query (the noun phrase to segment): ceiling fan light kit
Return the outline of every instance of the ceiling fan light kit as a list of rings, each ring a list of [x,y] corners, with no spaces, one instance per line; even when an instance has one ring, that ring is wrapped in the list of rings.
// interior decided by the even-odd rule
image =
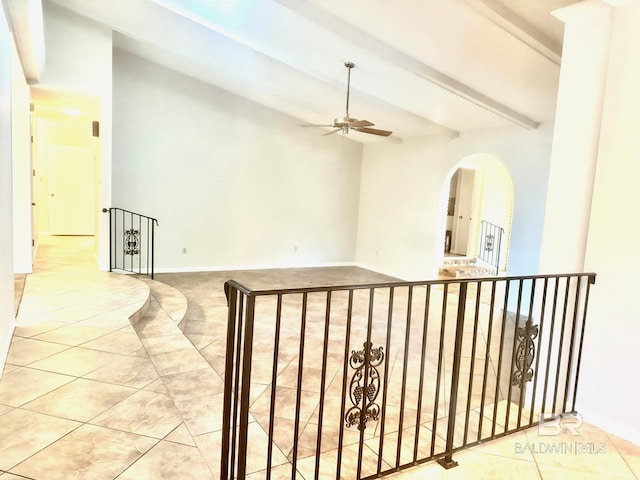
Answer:
[[[351,69],[355,67],[354,63],[350,62],[344,62],[348,72],[347,77],[346,107],[344,116],[335,118],[332,124],[302,124],[301,127],[330,127],[335,129],[323,135],[325,136],[340,132],[344,134],[348,134],[350,130],[362,133],[370,134],[387,137],[393,133],[390,131],[372,128],[369,128],[375,124],[367,120],[359,120],[349,116],[350,77]]]

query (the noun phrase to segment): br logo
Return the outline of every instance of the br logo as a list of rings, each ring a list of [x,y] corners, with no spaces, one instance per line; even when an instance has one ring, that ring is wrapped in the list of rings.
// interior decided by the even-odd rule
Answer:
[[[579,430],[583,423],[583,419],[581,415],[577,413],[569,415],[565,415],[549,413],[541,413],[539,417],[540,422],[538,425],[538,436],[557,436],[566,432],[574,436],[580,436]]]

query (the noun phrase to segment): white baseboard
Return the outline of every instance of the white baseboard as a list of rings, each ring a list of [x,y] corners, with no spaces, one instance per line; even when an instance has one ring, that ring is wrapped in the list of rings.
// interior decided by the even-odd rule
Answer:
[[[583,420],[607,432],[629,441],[637,445],[640,445],[640,431],[629,424],[619,422],[610,418],[606,415],[584,408],[580,408],[579,405],[576,409],[582,416]]]
[[[253,270],[279,269],[300,268],[340,267],[355,266],[355,262],[328,262],[324,263],[302,264],[282,264],[238,265],[208,266],[176,267],[156,267],[153,273],[182,273],[205,272],[219,272],[230,271]]]
[[[33,273],[33,266],[32,264],[26,265],[18,265],[14,263],[14,267],[13,272],[15,274],[29,274]]]
[[[0,350],[0,375],[2,374],[6,361],[13,336],[14,330],[15,330],[16,322],[15,316],[13,315],[10,323],[8,332],[6,337],[3,341],[2,346]]]

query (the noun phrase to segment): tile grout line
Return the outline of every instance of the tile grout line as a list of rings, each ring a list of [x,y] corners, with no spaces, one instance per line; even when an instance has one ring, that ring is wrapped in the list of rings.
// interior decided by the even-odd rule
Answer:
[[[167,391],[167,395],[170,397],[175,409],[178,413],[182,423],[168,433],[167,436],[174,432],[178,428],[182,425],[184,425],[186,430],[197,450],[198,450],[213,478],[215,478],[216,473],[212,471],[206,459],[205,454],[199,446],[194,437],[199,435],[194,435],[189,428],[181,410],[176,405],[176,401],[168,388],[164,377],[173,377],[177,375],[190,372],[180,372],[170,375],[160,375],[158,368],[153,360],[153,356],[149,352],[145,343],[145,338],[140,337],[138,330],[136,328],[137,324],[145,318],[148,314],[144,314],[138,321],[131,323],[150,360],[158,377]],[[183,336],[190,344],[193,348],[209,367],[209,370],[218,375],[201,353],[186,336],[182,330],[180,330]],[[161,310],[175,323],[176,323],[173,318],[163,307],[161,302],[153,295],[150,287],[150,295],[158,304]],[[157,337],[149,337],[152,338],[164,337],[168,335],[160,335]],[[124,471],[119,474],[120,476]],[[127,469],[131,467],[130,465]]]
[[[635,472],[629,463],[626,456],[620,450],[616,444],[611,438],[611,436],[608,432],[604,432],[607,438],[613,447],[621,458],[631,474],[637,479],[640,480],[640,476]]]
[[[20,368],[25,368],[46,373],[68,377],[70,380],[59,386],[25,402],[18,406],[14,407],[7,405],[10,409],[6,413],[17,410],[24,411],[41,415],[73,422],[77,424],[75,427],[65,434],[53,441],[48,443],[11,467],[9,470],[13,469],[27,461],[39,453],[65,438],[73,432],[85,425],[96,426],[90,423],[93,419],[107,411],[110,407],[104,410],[85,421],[74,420],[63,416],[53,415],[32,410],[24,407],[28,404],[60,389],[80,379],[102,383],[110,384],[110,382],[106,382],[84,378],[88,375],[104,367],[106,365],[100,365],[81,376],[73,375],[66,373],[42,369],[31,366],[33,364],[61,353],[69,351],[75,348],[81,348],[87,350],[91,350],[102,353],[113,353],[94,349],[90,349],[80,346],[86,343],[122,329],[112,329],[104,334],[75,345],[70,345],[63,343],[54,342],[37,339],[35,337],[57,329],[73,325],[85,319],[81,319],[76,322],[58,326],[46,332],[40,332],[34,335],[28,337],[24,337],[14,334],[14,338],[27,339],[69,347],[53,354],[44,356],[25,365],[20,365],[10,364]],[[131,393],[121,400],[118,404],[150,385],[152,381],[142,387],[136,388],[120,385],[120,387],[131,388]],[[46,314],[60,309],[42,311],[41,313]],[[108,295],[100,295],[91,300],[95,300]],[[140,309],[129,316],[132,317],[139,313]],[[131,302],[127,305],[132,305],[137,302]],[[104,429],[109,427],[100,427]],[[80,302],[83,304],[88,302]],[[122,355],[126,357],[130,355]]]

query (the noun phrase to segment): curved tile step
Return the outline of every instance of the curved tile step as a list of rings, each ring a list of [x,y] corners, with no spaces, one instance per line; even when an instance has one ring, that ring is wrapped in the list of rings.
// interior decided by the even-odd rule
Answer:
[[[178,290],[171,286],[149,278],[140,276],[139,280],[147,284],[150,289],[150,294],[157,302],[160,308],[165,311],[174,323],[179,327],[181,331],[184,331],[186,324],[186,316],[188,305],[186,297]]]
[[[179,429],[179,443],[197,447],[212,472],[219,468],[219,455],[213,455],[208,443],[202,443],[203,436],[215,436],[222,426],[224,381],[186,335],[183,330],[187,307],[186,297],[176,289],[145,277],[142,281],[148,285],[151,291],[149,308],[146,315],[132,325],[153,365],[164,388],[182,419]]]
[[[127,277],[131,283],[132,290],[135,284],[135,290],[142,292],[137,295],[140,299],[140,300],[144,299],[140,305],[129,317],[129,321],[133,324],[138,321],[145,316],[148,311],[150,307],[151,301],[151,291],[150,287],[137,279],[133,277],[127,276]],[[110,273],[110,275],[119,275],[117,274]],[[142,287],[146,287],[146,291]]]

